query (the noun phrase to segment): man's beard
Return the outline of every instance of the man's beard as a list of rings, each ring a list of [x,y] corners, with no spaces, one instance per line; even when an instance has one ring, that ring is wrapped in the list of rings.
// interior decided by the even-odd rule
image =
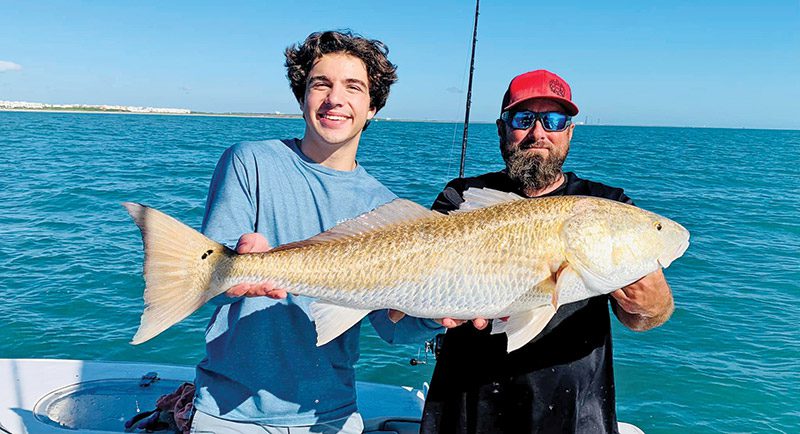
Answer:
[[[532,153],[518,147],[511,150],[504,140],[501,140],[501,150],[503,158],[506,164],[507,174],[512,180],[520,184],[522,190],[532,190],[536,191],[544,189],[557,181],[562,174],[562,167],[569,150],[568,145],[563,155],[556,153],[552,148],[548,148],[550,151],[547,157]]]

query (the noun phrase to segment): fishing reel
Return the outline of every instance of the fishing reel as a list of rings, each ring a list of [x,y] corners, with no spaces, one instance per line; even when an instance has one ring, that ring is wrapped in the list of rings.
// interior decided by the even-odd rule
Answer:
[[[411,358],[409,362],[411,366],[424,365],[428,363],[428,355],[432,353],[434,359],[438,359],[445,334],[437,334],[437,335],[423,344],[422,350],[418,350],[417,358]],[[425,351],[422,353],[419,351]]]

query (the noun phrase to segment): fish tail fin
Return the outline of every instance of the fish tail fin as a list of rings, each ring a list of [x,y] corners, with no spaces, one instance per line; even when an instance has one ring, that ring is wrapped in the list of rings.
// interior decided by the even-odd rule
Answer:
[[[188,316],[199,308],[209,299],[216,295],[210,289],[214,268],[219,261],[232,253],[230,249],[209,239],[196,230],[161,212],[140,204],[127,202],[122,204],[127,210],[141,231],[144,247],[144,273],[145,281],[144,300],[145,306],[139,327],[131,342],[135,345],[147,341]]]

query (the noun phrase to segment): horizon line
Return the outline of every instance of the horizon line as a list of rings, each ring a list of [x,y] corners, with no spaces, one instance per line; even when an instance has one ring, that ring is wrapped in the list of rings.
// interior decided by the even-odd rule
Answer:
[[[147,108],[157,110],[188,110],[188,113],[158,112],[127,111],[116,108],[112,109],[104,109],[100,106],[108,107],[112,105],[70,104],[27,103],[30,104],[42,104],[52,106],[48,108],[5,108],[0,105],[0,112],[30,112],[53,113],[90,114],[150,115],[177,116],[237,117],[280,119],[302,119],[302,114],[274,112],[212,112],[196,111],[189,109],[183,109],[148,107]],[[622,127],[645,128],[678,128],[711,129],[752,130],[785,131],[800,131],[800,128],[782,127],[729,127],[719,126],[655,125],[629,124],[600,124],[575,122],[575,125],[583,127]],[[465,122],[458,120],[420,119],[383,117],[374,117],[371,122],[441,123],[446,124],[462,124]],[[468,124],[493,124],[495,121],[470,120]],[[76,108],[61,108],[57,106],[76,106]],[[141,107],[139,106],[122,106],[117,105],[113,107]],[[1,102],[11,102],[26,103],[22,101],[0,101]]]

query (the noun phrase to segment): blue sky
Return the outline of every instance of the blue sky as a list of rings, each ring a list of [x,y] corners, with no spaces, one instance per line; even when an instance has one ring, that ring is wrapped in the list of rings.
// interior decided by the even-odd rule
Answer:
[[[390,59],[399,66],[399,80],[379,116],[406,119],[463,120],[474,3],[470,1],[334,2],[296,1],[8,1],[0,0],[0,99],[55,103],[113,104],[187,108],[198,111],[299,113],[285,78],[282,49],[317,30],[348,28],[369,37],[383,40],[390,47]],[[550,69],[568,80],[581,111],[577,120],[603,124],[731,127],[800,129],[800,3],[796,1],[688,1],[516,2],[484,0],[481,6],[472,109],[472,121],[493,121],[508,80],[518,73],[541,68]]]

